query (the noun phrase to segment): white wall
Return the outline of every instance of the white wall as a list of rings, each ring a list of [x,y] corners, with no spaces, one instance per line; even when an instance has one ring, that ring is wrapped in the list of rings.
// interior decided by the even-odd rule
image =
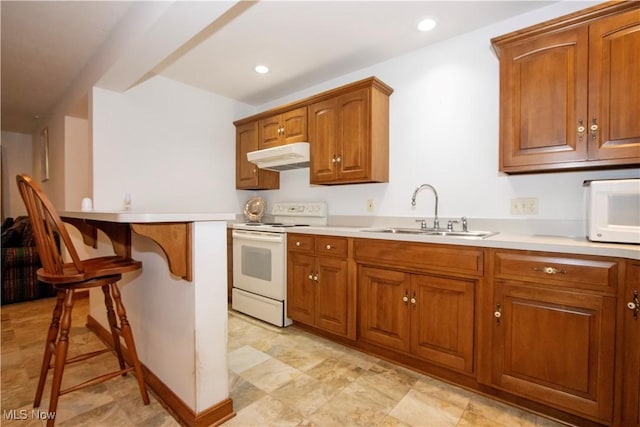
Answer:
[[[65,210],[79,210],[81,207],[81,201],[83,197],[92,197],[92,171],[91,146],[89,138],[89,122],[85,119],[67,116],[65,119],[65,150],[64,154],[65,158],[65,201],[64,206]]]
[[[32,175],[33,170],[32,155],[32,135],[10,132],[1,132],[2,168],[2,203],[3,219],[7,217],[16,217],[22,215],[26,215],[26,209],[17,189],[15,176],[21,173],[25,173]]]
[[[639,169],[590,172],[573,172],[509,176],[498,173],[499,69],[499,62],[490,45],[490,38],[589,6],[583,2],[562,2],[443,42],[324,83],[259,107],[259,111],[373,75],[396,89],[390,99],[390,183],[323,187],[311,187],[308,183],[309,169],[281,173],[281,190],[260,192],[269,202],[291,200],[327,200],[331,215],[429,216],[433,215],[433,195],[419,194],[417,206],[412,209],[410,201],[413,190],[421,183],[431,183],[440,193],[440,217],[510,218],[510,199],[516,197],[537,197],[539,201],[539,219],[584,220],[582,181],[586,179],[633,176],[640,176]],[[366,212],[367,199],[374,199],[376,210],[374,214]]]
[[[124,193],[131,193],[133,210],[161,211],[222,212],[239,212],[244,199],[235,192],[235,128],[232,122],[239,117],[247,116],[256,112],[253,107],[158,76],[122,94],[97,88],[93,88],[93,128],[94,208],[98,210],[122,210]]]

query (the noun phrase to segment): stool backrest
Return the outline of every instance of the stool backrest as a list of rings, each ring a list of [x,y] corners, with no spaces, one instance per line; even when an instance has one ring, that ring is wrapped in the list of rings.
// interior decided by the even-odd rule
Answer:
[[[26,207],[31,223],[38,253],[45,271],[50,275],[62,275],[64,262],[53,232],[57,232],[63,245],[67,250],[72,259],[72,263],[78,273],[83,273],[83,266],[71,239],[59,215],[48,198],[33,180],[27,174],[19,174],[16,178],[19,190]]]

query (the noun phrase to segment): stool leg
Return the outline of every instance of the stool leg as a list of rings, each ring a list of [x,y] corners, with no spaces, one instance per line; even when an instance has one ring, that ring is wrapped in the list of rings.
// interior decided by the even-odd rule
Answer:
[[[49,414],[55,414],[59,397],[69,343],[69,332],[71,324],[71,317],[74,301],[74,290],[69,289],[65,291],[65,298],[62,312],[60,334],[56,346],[56,350],[52,388],[49,405]],[[55,421],[55,416],[47,420],[47,426],[50,427],[54,425]]]
[[[136,377],[144,404],[148,405],[150,402],[146,387],[144,380],[141,364],[138,358],[133,337],[132,331],[126,316],[126,311],[122,303],[120,292],[116,283],[112,283],[111,286],[112,293],[116,308],[117,313],[120,320],[120,329],[133,362]]]
[[[104,299],[105,305],[107,312],[107,316],[111,331],[113,339],[113,343],[116,354],[118,358],[119,364],[121,370],[125,369],[125,363],[121,348],[120,337],[117,331],[118,328],[116,316],[113,307],[112,299],[110,294],[109,285],[105,285],[101,287],[104,294]],[[122,374],[126,377],[126,372]]]
[[[36,393],[34,400],[34,409],[40,406],[47,375],[50,365],[52,356],[52,352],[55,346],[59,332],[60,320],[65,293],[63,290],[57,290],[56,303],[53,311],[51,324],[50,324],[45,345],[45,349],[38,383]]]

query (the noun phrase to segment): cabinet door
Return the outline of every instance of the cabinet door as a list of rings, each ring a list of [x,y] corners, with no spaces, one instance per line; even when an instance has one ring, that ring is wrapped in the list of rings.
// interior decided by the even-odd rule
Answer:
[[[295,142],[307,141],[307,111],[306,106],[287,112],[263,119],[259,121],[259,149],[264,149]]]
[[[371,158],[370,151],[371,147],[370,132],[370,89],[362,89],[338,97],[338,149],[337,153],[338,179],[347,182],[367,179],[371,166]]]
[[[257,122],[252,122],[238,127],[236,131],[237,136],[236,155],[236,188],[250,188],[258,185],[258,169],[256,165],[248,161],[246,153],[257,150],[258,144],[258,126]]]
[[[282,114],[281,121],[283,127],[282,142],[284,144],[307,141],[307,110],[305,106]]]
[[[542,36],[503,48],[500,64],[500,88],[501,106],[500,119],[501,169],[506,172],[545,169],[540,166],[572,161],[585,161],[587,157],[587,129],[588,27],[582,26]],[[579,126],[585,126],[584,132],[579,132]]]
[[[640,314],[634,317],[634,310],[627,306],[628,303],[634,303],[635,292],[640,293],[640,261],[628,261],[627,275],[625,292],[621,302],[624,311],[623,330],[623,339],[624,343],[623,358],[623,366],[622,370],[623,376],[622,411],[622,425],[633,427],[640,427]]]
[[[415,355],[430,361],[458,370],[466,372],[473,372],[474,316],[474,299],[475,281],[422,275],[413,275],[412,280],[412,296],[415,300],[415,304],[411,300],[411,352]]]
[[[614,363],[615,317],[615,298],[590,294],[582,294],[496,282],[494,297],[496,316],[493,321],[493,338],[492,381],[494,385],[519,395],[559,408],[568,412],[589,417],[606,423],[612,420]]]
[[[315,271],[317,275],[315,301],[315,322],[316,326],[323,329],[343,336],[347,335],[348,308],[347,269],[347,261],[343,259],[319,257],[315,259]]]
[[[359,294],[358,305],[360,338],[367,341],[394,349],[408,352],[410,348],[410,311],[407,303],[403,302],[403,296],[408,296],[411,284],[409,275],[401,272],[367,267],[360,267],[359,274]]]
[[[330,99],[313,104],[308,107],[310,154],[310,181],[313,185],[334,181],[337,175],[337,168],[336,164],[337,154],[337,125],[338,115],[336,98]]]
[[[314,325],[315,315],[315,291],[316,283],[313,279],[314,267],[314,257],[303,254],[289,252],[288,258],[287,283],[287,314],[289,318],[310,325]]]
[[[589,134],[589,158],[598,160],[617,159],[628,161],[616,161],[612,163],[640,163],[640,91],[639,87],[640,65],[640,9],[631,11],[596,21],[590,26],[589,77],[589,127],[594,120],[598,127],[594,138]]]
[[[247,160],[247,153],[258,149],[258,121],[236,127],[236,189],[279,189],[279,174],[278,172],[259,169],[256,165]]]
[[[276,115],[259,121],[259,141],[258,148],[261,149],[271,148],[277,146],[282,145],[282,135],[280,115]]]

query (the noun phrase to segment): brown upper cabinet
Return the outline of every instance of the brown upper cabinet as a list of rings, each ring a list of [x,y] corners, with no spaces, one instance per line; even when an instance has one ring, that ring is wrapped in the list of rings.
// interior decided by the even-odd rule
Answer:
[[[301,107],[279,114],[259,120],[259,140],[258,149],[265,149],[296,142],[302,142],[307,140],[307,111],[306,107]]]
[[[640,165],[640,94],[637,77],[640,73],[640,2],[610,2],[493,39],[492,43],[500,59],[500,170],[507,173],[537,172]]]
[[[279,172],[260,170],[246,159],[246,152],[292,143],[308,141],[310,145],[310,184],[346,184],[376,182],[388,182],[389,144],[389,97],[394,90],[373,76],[365,79],[343,86],[233,122],[237,132],[237,189],[279,189]]]
[[[309,133],[311,169],[310,180],[312,184],[339,184],[373,182],[388,182],[388,167],[389,159],[388,136],[389,96],[392,90],[377,80],[372,80],[370,86],[341,92],[327,99],[315,103],[309,106]]]
[[[254,121],[236,126],[236,189],[243,189],[257,190],[262,189],[279,189],[279,172],[260,169],[254,164],[247,160],[247,153],[258,149],[258,121]]]

